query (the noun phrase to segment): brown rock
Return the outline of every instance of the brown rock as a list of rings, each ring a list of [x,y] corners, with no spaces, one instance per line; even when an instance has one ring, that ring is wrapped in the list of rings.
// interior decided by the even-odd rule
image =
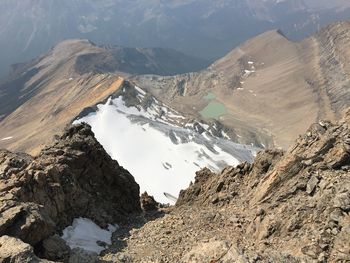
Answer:
[[[0,151],[0,235],[9,235],[17,237],[33,246],[47,238],[56,232],[71,224],[74,218],[81,217],[90,218],[100,225],[105,226],[109,223],[118,223],[127,219],[129,215],[140,212],[139,187],[132,176],[106,153],[102,146],[95,139],[90,127],[86,124],[80,124],[75,126],[69,126],[62,136],[51,146],[47,147],[36,157],[11,153],[7,151]]]
[[[60,261],[67,262],[69,258],[71,249],[69,247],[62,238],[61,239],[58,235],[54,235],[54,236],[48,238],[43,241],[42,244],[41,248],[42,252],[39,255],[40,257],[55,261]]]
[[[194,247],[182,258],[181,262],[188,263],[216,262],[228,263],[232,262],[243,263],[247,263],[249,262],[247,258],[245,258],[243,254],[239,252],[237,248],[224,241],[217,241],[213,240],[208,242],[199,244]]]
[[[74,248],[71,252],[71,255],[69,259],[68,263],[95,263],[99,262],[97,253],[92,252],[88,252],[82,249],[78,248]]]
[[[29,244],[27,244],[16,238],[11,237],[7,236],[1,236],[0,239],[0,262],[13,263],[48,263],[52,261],[42,260],[35,256],[33,249]]]
[[[141,206],[144,211],[147,212],[153,211],[157,211],[159,207],[159,203],[155,201],[154,197],[153,196],[149,196],[147,192],[144,192],[140,197]]]

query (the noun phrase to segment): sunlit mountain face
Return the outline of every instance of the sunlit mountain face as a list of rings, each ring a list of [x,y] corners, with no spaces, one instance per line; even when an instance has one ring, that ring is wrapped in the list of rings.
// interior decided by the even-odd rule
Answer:
[[[26,61],[44,52],[58,42],[68,38],[87,38],[99,44],[115,44],[133,47],[164,47],[173,48],[188,54],[207,59],[213,60],[220,57],[243,41],[269,29],[280,28],[290,39],[300,39],[317,30],[322,26],[332,21],[345,19],[350,17],[350,1],[342,0],[331,1],[321,0],[221,0],[174,0],[170,1],[152,0],[102,0],[98,1],[90,0],[2,0],[0,4],[0,46],[2,57],[0,64],[0,75],[4,75],[11,64]]]

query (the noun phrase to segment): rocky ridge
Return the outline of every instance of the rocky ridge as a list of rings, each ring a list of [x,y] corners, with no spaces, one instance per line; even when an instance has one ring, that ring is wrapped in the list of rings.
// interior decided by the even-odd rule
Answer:
[[[93,134],[86,124],[70,127],[53,146],[45,148],[37,158],[2,151],[1,166],[2,175],[0,196],[2,205],[0,223],[0,258],[16,262],[41,262],[37,255],[56,261],[77,262],[228,262],[349,262],[350,255],[350,109],[345,116],[337,125],[324,120],[312,125],[305,135],[299,137],[294,146],[285,153],[279,150],[266,150],[259,153],[253,164],[243,163],[235,167],[228,167],[216,175],[207,168],[197,172],[195,180],[186,190],[182,191],[176,205],[172,207],[164,207],[145,193],[141,197],[141,205],[137,185],[126,171],[108,157],[102,148],[93,138]],[[110,222],[123,222],[113,235],[113,244],[97,258],[80,251],[67,252],[64,242],[54,235],[76,216],[87,216],[102,226]],[[56,247],[61,258],[52,253],[52,247]],[[21,250],[11,250],[11,244]],[[139,213],[142,205],[145,213]]]
[[[243,163],[236,167],[228,167],[218,174],[214,174],[208,168],[198,172],[194,183],[186,190],[182,191],[175,207],[167,208],[163,217],[147,223],[141,228],[132,230],[129,237],[122,240],[127,243],[116,251],[112,249],[102,258],[114,262],[349,262],[350,257],[350,110],[344,119],[337,125],[325,121],[312,125],[305,135],[301,136],[293,147],[286,153],[274,150],[267,150],[259,153],[254,164]],[[115,245],[120,238],[115,235]]]
[[[14,65],[12,71],[4,80],[0,80],[0,147],[15,151],[25,152],[36,156],[44,146],[50,144],[54,135],[62,132],[67,125],[77,116],[82,109],[93,106],[106,99],[124,85],[124,76],[132,74],[164,74],[169,75],[187,72],[193,70],[199,70],[207,65],[206,61],[190,57],[170,49],[154,48],[130,48],[114,46],[98,46],[88,40],[80,39],[68,39],[51,48],[48,52],[29,62]]]
[[[52,243],[57,247],[65,247],[66,245],[53,236],[72,223],[74,218],[83,217],[91,219],[98,224],[103,227],[110,223],[116,224],[128,221],[132,214],[138,214],[141,210],[139,199],[139,187],[132,176],[107,154],[103,148],[96,140],[89,126],[84,124],[68,127],[62,136],[52,145],[47,147],[35,158],[25,154],[17,154],[4,150],[0,150],[0,237],[0,258],[6,262],[25,262],[23,261],[11,261],[6,246],[7,242],[17,244],[30,254],[32,245],[38,254],[50,257],[50,252],[45,250],[45,246],[50,247]],[[61,254],[62,258],[57,258],[57,250],[56,257],[50,259],[61,260],[65,257],[65,253]]]

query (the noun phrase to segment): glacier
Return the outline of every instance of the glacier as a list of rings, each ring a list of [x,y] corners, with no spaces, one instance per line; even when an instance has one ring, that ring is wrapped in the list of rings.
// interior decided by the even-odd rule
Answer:
[[[128,170],[132,174],[139,185],[141,191],[145,191],[154,196],[157,201],[163,203],[170,203],[164,195],[164,191],[177,197],[181,189],[185,189],[194,178],[196,172],[202,168],[207,167],[214,171],[219,171],[229,165],[235,166],[243,161],[252,161],[257,149],[251,146],[238,144],[227,139],[227,135],[223,132],[221,138],[215,136],[207,124],[194,121],[188,121],[179,113],[153,98],[147,108],[140,107],[141,102],[146,96],[146,92],[135,86],[136,96],[140,104],[129,106],[127,95],[120,94],[114,98],[110,98],[104,103],[97,105],[96,110],[88,115],[77,120],[74,122],[85,122],[91,125],[96,137],[113,159],[117,160],[119,164]]]

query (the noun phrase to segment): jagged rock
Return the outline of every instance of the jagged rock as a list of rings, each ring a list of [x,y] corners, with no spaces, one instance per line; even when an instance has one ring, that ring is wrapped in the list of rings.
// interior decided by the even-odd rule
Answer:
[[[45,238],[53,234],[55,230],[55,224],[51,217],[48,214],[47,210],[42,206],[38,204],[30,202],[19,202],[15,199],[16,197],[11,194],[9,195],[5,195],[7,198],[3,199],[1,194],[0,197],[1,204],[0,213],[0,235],[9,235],[17,237],[24,241],[30,243],[28,244],[34,245],[38,243]],[[11,199],[6,199],[10,196],[11,196]],[[17,189],[15,190],[19,191],[22,189]]]
[[[25,243],[19,239],[11,237],[5,235],[0,237],[0,262],[13,263],[48,263],[52,261],[42,260],[35,256],[33,249],[30,245]]]
[[[141,211],[139,196],[139,187],[132,176],[106,153],[102,146],[97,142],[91,129],[86,123],[67,127],[64,133],[54,144],[43,149],[37,157],[31,157],[27,155],[17,154],[2,150],[0,156],[0,235],[8,235],[16,237],[33,246],[39,245],[40,242],[71,224],[74,218],[81,217],[90,218],[104,228],[109,223],[118,223],[127,220],[130,215]]]
[[[236,167],[228,167],[216,174],[205,168],[196,173],[195,181],[187,189],[182,191],[176,204],[160,218],[148,223],[131,233],[122,252],[132,255],[135,262],[286,262],[298,263],[305,262],[349,262],[350,230],[349,204],[350,174],[347,157],[348,149],[344,145],[350,134],[350,112],[338,125],[325,121],[312,125],[305,136],[300,136],[293,147],[284,154],[280,151],[269,150],[258,153],[255,162],[251,165],[244,162]]]
[[[69,247],[64,240],[57,235],[52,236],[46,239],[42,242],[42,251],[39,255],[40,257],[55,261],[60,261],[67,262],[69,258],[71,249]]]
[[[274,165],[282,158],[283,152],[279,150],[266,150],[268,151],[259,152],[253,165],[244,162],[236,167],[227,167],[218,175],[205,168],[196,173],[195,182],[188,189],[181,191],[178,199],[176,205],[179,206],[183,204],[191,204],[197,201],[201,202],[204,204],[214,204],[218,205],[224,203],[229,203],[236,197],[239,185],[240,185],[245,175],[250,174],[251,183],[253,188],[258,183],[263,175],[267,173],[271,169],[273,169]]]
[[[155,201],[154,197],[153,196],[149,196],[147,192],[144,192],[140,197],[141,206],[144,211],[147,212],[153,211],[157,211],[159,207],[159,203]]]
[[[348,216],[349,217],[345,220],[348,222],[344,222],[344,226],[343,226],[341,231],[337,237],[335,241],[335,243],[331,253],[330,258],[333,262],[350,262],[350,217]]]
[[[103,253],[102,260],[129,261],[129,256],[136,262],[263,262],[345,262],[349,261],[350,234],[349,200],[350,178],[347,157],[348,150],[343,146],[350,133],[350,117],[335,125],[328,122],[313,125],[306,134],[298,139],[295,146],[286,153],[270,150],[259,153],[254,164],[243,163],[235,167],[228,167],[217,175],[206,168],[196,173],[195,182],[182,192],[175,207],[164,208],[156,219],[146,223],[144,215],[134,218],[136,229],[123,228],[124,235],[114,235],[114,243]],[[2,153],[7,161],[1,162],[0,197],[1,204],[0,229],[3,233],[15,233],[33,242],[30,233],[38,240],[50,232],[59,229],[77,215],[88,216],[101,224],[118,220],[131,213],[140,211],[138,188],[129,174],[108,157],[100,146],[96,144],[87,125],[73,127],[52,147],[46,148],[39,157],[32,159],[25,156],[16,162],[16,154]],[[72,251],[70,262],[95,262],[97,258],[79,250]],[[155,207],[154,200],[147,195],[143,195],[142,203],[145,210]],[[37,227],[44,227],[45,235],[38,235]],[[135,190],[126,189],[129,183]],[[123,203],[135,201],[133,205]],[[69,197],[69,202],[64,198]]]
[[[316,188],[317,185],[319,181],[317,177],[314,174],[310,179],[307,184],[306,192],[309,194],[312,194]]]

